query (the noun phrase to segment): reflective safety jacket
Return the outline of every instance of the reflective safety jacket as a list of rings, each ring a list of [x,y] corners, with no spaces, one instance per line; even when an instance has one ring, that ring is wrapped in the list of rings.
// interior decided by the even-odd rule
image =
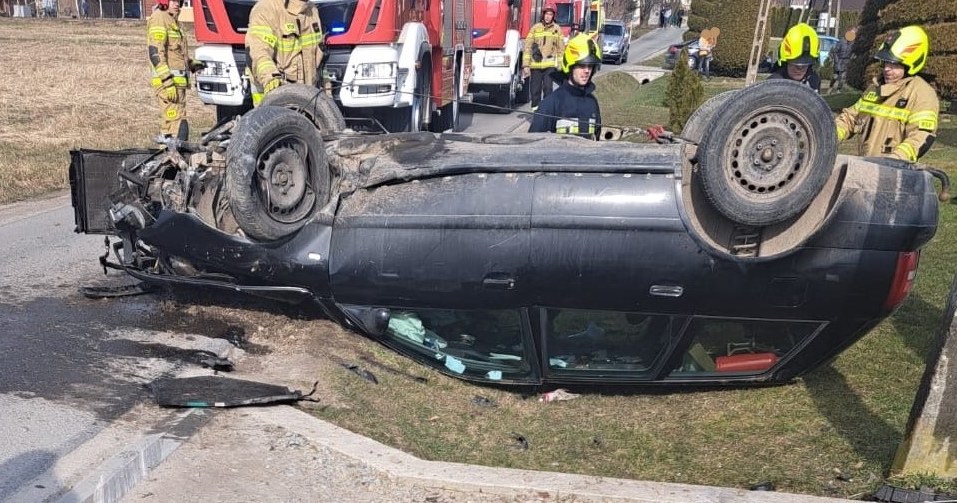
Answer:
[[[533,26],[525,39],[522,66],[535,69],[558,68],[564,49],[563,35],[558,24],[554,22],[547,26],[543,23],[538,23]]]
[[[187,41],[182,32],[176,19],[165,10],[157,9],[150,16],[147,23],[148,41],[148,53],[152,71],[151,85],[155,88],[167,87],[174,85],[181,87],[187,87],[187,73],[188,50]]]
[[[552,132],[562,134],[572,134],[596,140],[600,134],[601,118],[599,104],[593,93],[596,86],[590,82],[583,88],[569,83],[567,76],[557,75],[554,80],[563,79],[559,88],[543,99],[532,120],[529,132]]]
[[[861,135],[859,155],[891,157],[914,163],[929,150],[935,138],[938,125],[939,101],[935,91],[921,76],[904,77],[895,84],[881,84],[875,79],[862,96],[853,106],[844,109],[836,118],[837,137],[841,140]]]
[[[291,83],[316,84],[318,66],[321,61],[322,53],[320,46],[323,40],[321,24],[317,9],[311,2],[299,0],[260,0],[252,8],[247,32],[245,36],[245,44],[250,57],[249,66],[253,79],[260,89],[275,78]]]

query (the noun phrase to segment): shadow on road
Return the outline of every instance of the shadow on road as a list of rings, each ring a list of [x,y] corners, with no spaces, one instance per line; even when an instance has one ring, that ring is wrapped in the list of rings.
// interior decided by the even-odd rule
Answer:
[[[56,461],[56,455],[52,452],[45,450],[32,450],[18,455],[0,464],[0,501],[11,501],[11,496],[18,492],[21,484],[31,481],[44,472]],[[44,487],[36,487],[40,489],[47,489]]]

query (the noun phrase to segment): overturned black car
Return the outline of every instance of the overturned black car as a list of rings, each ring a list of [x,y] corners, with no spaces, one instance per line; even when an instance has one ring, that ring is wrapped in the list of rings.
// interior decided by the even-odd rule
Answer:
[[[801,85],[778,79],[717,96],[696,111],[680,137],[666,145],[602,142],[552,135],[490,135],[413,133],[364,135],[349,132],[323,94],[277,106],[264,106],[216,127],[197,144],[171,144],[161,151],[73,151],[71,179],[78,232],[117,235],[111,264],[144,281],[220,287],[266,296],[308,299],[339,322],[446,374],[474,381],[528,385],[569,383],[662,384],[744,384],[788,381],[831,359],[890,314],[905,298],[915,276],[920,249],[936,232],[938,206],[933,180],[926,172],[885,160],[836,155],[836,136],[830,112],[821,98]]]

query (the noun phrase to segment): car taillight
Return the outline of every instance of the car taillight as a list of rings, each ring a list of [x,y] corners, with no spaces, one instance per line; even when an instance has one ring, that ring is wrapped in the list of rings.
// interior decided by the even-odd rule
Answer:
[[[900,252],[897,259],[896,268],[891,286],[883,306],[885,310],[889,312],[894,310],[900,306],[907,296],[911,289],[915,278],[919,259],[919,251]]]

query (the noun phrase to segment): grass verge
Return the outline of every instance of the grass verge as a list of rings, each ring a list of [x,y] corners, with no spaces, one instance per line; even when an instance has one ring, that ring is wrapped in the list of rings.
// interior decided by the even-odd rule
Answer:
[[[91,21],[87,20],[0,18],[0,56],[4,69],[0,74],[0,122],[0,200],[1,204],[68,187],[69,149],[78,148],[111,149],[149,145],[149,139],[159,133],[160,111],[149,84],[150,73],[145,50],[145,21]],[[192,90],[188,95],[187,111],[194,134],[214,122],[214,110],[203,106]]]

